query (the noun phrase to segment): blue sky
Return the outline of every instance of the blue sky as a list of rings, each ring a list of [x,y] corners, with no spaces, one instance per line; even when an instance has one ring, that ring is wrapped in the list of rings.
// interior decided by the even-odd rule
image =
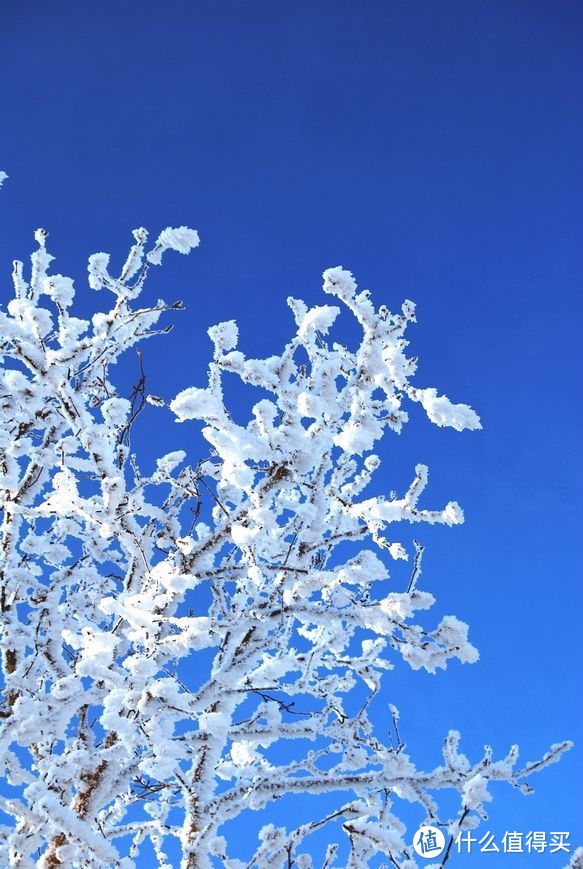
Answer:
[[[49,228],[55,268],[83,283],[87,254],[104,249],[121,261],[136,226],[192,225],[200,230],[202,246],[188,259],[175,256],[152,281],[149,293],[187,304],[171,336],[144,347],[150,391],[170,397],[189,384],[202,385],[210,350],[206,327],[225,318],[239,320],[242,348],[256,355],[276,353],[293,326],[284,300],[290,293],[316,303],[323,268],[341,264],[393,310],[406,297],[417,302],[419,323],[409,335],[420,358],[419,385],[435,385],[455,400],[470,402],[483,417],[484,432],[459,434],[434,428],[413,411],[410,425],[383,448],[387,489],[405,486],[417,461],[430,465],[427,506],[459,499],[468,517],[463,528],[426,530],[425,587],[438,597],[433,621],[451,611],[469,623],[482,660],[431,678],[399,667],[385,679],[387,698],[401,707],[403,734],[420,766],[437,762],[441,740],[450,726],[461,730],[470,755],[490,741],[499,753],[516,741],[530,760],[561,739],[580,737],[574,752],[532,782],[538,790],[529,798],[499,787],[485,830],[566,830],[582,844],[581,810],[576,803],[582,774],[580,537],[582,466],[580,454],[581,420],[582,158],[583,6],[567,0],[467,0],[240,2],[222,0],[4,3],[0,15],[0,167],[10,174],[0,200],[0,269],[7,287],[12,258],[27,258],[36,226]],[[145,455],[183,444],[186,430],[159,416],[139,434]],[[491,861],[560,866],[565,862],[550,856],[480,856],[454,862],[487,867]],[[79,309],[89,311],[95,300],[83,288]]]

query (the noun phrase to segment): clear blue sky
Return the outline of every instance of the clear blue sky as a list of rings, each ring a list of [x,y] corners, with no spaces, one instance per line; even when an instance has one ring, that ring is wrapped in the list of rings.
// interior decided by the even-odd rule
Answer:
[[[202,247],[188,259],[174,256],[154,279],[150,293],[188,304],[171,337],[144,346],[150,391],[170,397],[189,384],[201,385],[210,348],[205,328],[222,318],[240,321],[242,347],[256,355],[274,353],[290,333],[289,293],[316,302],[323,268],[343,264],[378,300],[396,308],[406,296],[417,302],[419,323],[410,337],[421,361],[418,383],[437,386],[455,400],[471,402],[484,419],[484,432],[460,434],[434,428],[415,414],[401,437],[386,444],[384,468],[388,489],[406,486],[416,461],[430,464],[427,507],[457,498],[467,511],[465,527],[426,531],[425,587],[439,598],[432,621],[451,611],[470,624],[482,661],[431,678],[399,666],[386,680],[387,697],[401,708],[403,733],[420,765],[437,763],[440,743],[449,726],[461,729],[469,754],[490,741],[499,753],[516,740],[532,760],[557,740],[580,737],[576,750],[532,782],[538,790],[528,799],[500,786],[485,831],[565,830],[583,844],[581,797],[583,738],[581,723],[581,361],[583,85],[583,5],[573,0],[408,0],[297,0],[293,2],[206,0],[100,0],[92,3],[20,1],[0,9],[0,167],[10,174],[0,200],[0,270],[6,287],[13,258],[27,257],[37,225],[49,229],[55,268],[82,283],[88,253],[106,249],[119,261],[128,248],[130,228],[188,224],[200,230]],[[182,442],[186,430],[158,417],[139,434],[146,454]],[[487,867],[497,862],[558,867],[567,861],[548,856],[481,856],[451,863]],[[80,310],[94,303],[85,288]]]

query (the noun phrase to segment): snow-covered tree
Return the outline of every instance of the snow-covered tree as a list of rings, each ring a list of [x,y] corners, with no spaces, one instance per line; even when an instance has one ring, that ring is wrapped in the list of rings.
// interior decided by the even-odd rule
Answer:
[[[312,307],[290,297],[296,332],[278,356],[255,360],[238,349],[238,330],[233,320],[208,329],[215,349],[206,385],[186,389],[170,400],[147,395],[143,379],[129,398],[119,395],[109,370],[124,352],[160,332],[159,320],[175,303],[140,307],[139,296],[149,271],[169,248],[185,254],[199,243],[196,231],[166,228],[149,250],[146,229],[134,230],[135,242],[118,278],[110,273],[107,253],[89,257],[89,287],[113,295],[113,306],[85,321],[74,316],[72,279],[50,272],[45,230],[37,230],[31,272],[14,262],[14,296],[0,316],[0,497],[2,506],[0,608],[4,698],[0,713],[0,754],[3,766],[0,848],[12,867],[130,867],[140,860],[140,846],[149,839],[160,867],[172,866],[171,839],[179,840],[183,869],[313,866],[309,836],[329,824],[329,841],[346,835],[345,853],[330,843],[323,865],[362,869],[376,858],[405,869],[416,865],[404,823],[394,814],[397,799],[421,803],[428,824],[442,828],[450,846],[460,829],[477,825],[495,780],[528,790],[525,778],[557,759],[569,744],[557,744],[541,760],[518,766],[516,746],[496,761],[489,748],[473,763],[460,753],[458,732],[446,735],[440,767],[418,771],[400,738],[397,709],[386,705],[390,738],[376,731],[368,715],[372,699],[388,687],[381,679],[397,658],[433,673],[453,658],[470,663],[478,658],[465,624],[449,614],[430,630],[416,620],[435,600],[421,584],[422,545],[409,552],[398,539],[397,522],[460,524],[464,513],[455,501],[433,510],[420,505],[428,480],[427,467],[418,464],[406,491],[381,497],[364,493],[380,464],[374,445],[407,423],[406,402],[418,402],[435,425],[474,430],[481,424],[473,409],[411,383],[416,365],[406,354],[405,330],[415,319],[415,306],[407,300],[398,313],[375,307],[368,292],[359,292],[351,274],[339,267],[325,271],[323,290],[336,304]],[[206,460],[173,451],[146,468],[131,451],[130,430],[140,411],[198,421],[211,448]],[[306,823],[281,827],[270,823],[270,804],[284,795],[324,794],[336,800],[334,809]],[[261,391],[245,426],[236,423],[223,402],[222,382],[228,376]],[[255,854],[243,860],[229,829],[245,808],[262,814]],[[351,350],[329,338],[342,306],[363,332],[359,346]],[[389,563],[411,557],[411,569],[402,588],[389,579]],[[459,808],[451,817],[441,811],[438,796],[445,789],[459,793]]]

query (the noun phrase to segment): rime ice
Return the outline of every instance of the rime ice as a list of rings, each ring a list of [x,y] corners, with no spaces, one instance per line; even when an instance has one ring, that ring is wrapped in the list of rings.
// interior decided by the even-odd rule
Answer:
[[[407,402],[420,402],[432,422],[459,430],[481,426],[473,409],[413,384],[415,359],[406,355],[405,329],[415,320],[415,306],[407,300],[397,314],[374,306],[370,292],[360,292],[351,273],[339,267],[324,272],[324,290],[342,305],[307,307],[300,299],[288,299],[297,329],[279,356],[255,359],[237,349],[238,327],[230,320],[208,329],[215,350],[206,381],[169,397],[119,395],[109,373],[121,354],[155,333],[167,303],[136,306],[148,271],[170,249],[185,254],[199,244],[194,229],[166,228],[148,251],[148,232],[140,227],[119,276],[112,275],[107,252],[89,257],[88,282],[107,306],[88,322],[69,315],[75,292],[71,279],[50,272],[45,230],[38,230],[29,273],[16,261],[13,274],[15,297],[0,316],[1,354],[0,498],[3,513],[0,616],[5,687],[0,722],[0,757],[13,797],[0,797],[0,810],[13,821],[0,827],[0,847],[10,865],[132,868],[145,838],[152,844],[159,867],[171,865],[166,849],[172,836],[180,842],[183,869],[230,868],[311,867],[310,834],[330,823],[330,836],[346,835],[350,869],[363,869],[380,853],[401,869],[417,866],[389,793],[421,804],[431,823],[443,823],[452,833],[482,817],[490,780],[504,780],[526,790],[522,778],[556,760],[569,744],[554,745],[542,760],[518,768],[516,748],[498,762],[487,752],[473,764],[458,751],[459,735],[452,731],[445,739],[442,764],[429,771],[418,770],[401,740],[398,709],[387,708],[387,733],[377,734],[368,716],[369,704],[385,691],[386,674],[401,660],[435,674],[455,658],[466,664],[478,658],[463,621],[447,615],[433,629],[417,618],[436,602],[429,591],[420,588],[422,544],[398,541],[400,523],[459,525],[464,516],[458,503],[425,506],[428,468],[418,464],[405,491],[372,496],[365,491],[381,465],[373,450],[382,437],[400,432],[408,421]],[[207,459],[178,450],[161,456],[151,467],[132,454],[131,427],[143,409],[147,414],[172,413],[177,421],[199,426],[211,449]],[[268,824],[270,804],[283,795],[325,794],[336,800],[333,812],[305,824]],[[259,813],[256,849],[250,863],[240,861],[228,824],[247,808]],[[248,419],[238,425],[224,405],[222,382],[235,376],[245,389],[262,388]],[[334,324],[341,311],[355,318],[361,330],[360,344],[351,350],[333,341]],[[449,818],[435,798],[444,787],[459,794],[459,813]],[[412,560],[409,583],[392,578],[393,562]],[[351,701],[357,689],[367,698],[355,714]],[[330,844],[325,865],[332,866],[339,845]]]

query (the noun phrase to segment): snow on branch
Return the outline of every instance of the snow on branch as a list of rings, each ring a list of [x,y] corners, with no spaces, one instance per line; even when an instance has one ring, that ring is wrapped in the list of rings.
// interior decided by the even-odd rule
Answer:
[[[390,739],[378,733],[368,711],[380,700],[384,674],[400,660],[434,674],[453,658],[468,664],[478,658],[464,623],[448,614],[432,629],[416,619],[435,599],[420,587],[422,544],[414,541],[413,572],[403,587],[390,578],[389,565],[409,556],[407,544],[394,539],[398,522],[458,525],[464,518],[458,503],[423,507],[429,469],[419,464],[403,494],[362,495],[381,465],[372,449],[388,431],[399,433],[407,421],[406,400],[420,402],[431,421],[460,430],[481,425],[473,409],[409,384],[416,371],[403,334],[416,315],[408,300],[395,315],[359,290],[351,274],[339,267],[324,272],[324,290],[342,305],[313,307],[289,298],[297,330],[279,355],[253,359],[238,349],[238,326],[231,320],[208,329],[214,348],[206,384],[189,387],[170,400],[148,395],[145,367],[131,396],[120,395],[109,372],[122,354],[160,331],[159,318],[181,304],[138,305],[148,270],[170,249],[186,254],[199,244],[195,230],[166,228],[148,252],[148,232],[141,227],[117,278],[105,252],[89,257],[88,287],[113,293],[113,306],[87,320],[73,316],[73,280],[50,272],[45,230],[38,230],[30,269],[14,263],[14,297],[0,316],[1,393],[0,462],[1,533],[0,614],[4,699],[0,712],[0,754],[7,791],[0,808],[12,821],[0,828],[0,844],[11,866],[132,868],[146,839],[153,845],[159,867],[172,865],[166,851],[172,836],[180,841],[183,869],[311,866],[310,836],[324,826],[345,836],[348,865],[362,869],[379,853],[402,869],[416,866],[396,804],[400,799],[420,803],[429,821],[453,833],[483,818],[492,780],[528,789],[523,779],[558,759],[569,743],[555,745],[541,760],[516,769],[517,749],[495,762],[489,750],[474,764],[458,752],[459,735],[452,731],[444,743],[444,764],[430,771],[417,770],[401,739],[395,706],[387,716]],[[179,422],[199,421],[211,452],[203,461],[180,450],[163,455],[150,470],[131,453],[130,432],[140,413],[169,413]],[[284,795],[328,793],[337,801],[335,810],[289,829],[269,824],[269,806]],[[262,391],[245,425],[236,423],[224,403],[223,379],[233,377]],[[246,808],[262,813],[255,855],[243,862],[228,830]],[[343,308],[354,317],[362,333],[355,350],[332,341],[333,324]],[[459,792],[459,814],[442,815],[437,798],[443,788]],[[330,867],[341,844],[330,844],[324,865]]]

